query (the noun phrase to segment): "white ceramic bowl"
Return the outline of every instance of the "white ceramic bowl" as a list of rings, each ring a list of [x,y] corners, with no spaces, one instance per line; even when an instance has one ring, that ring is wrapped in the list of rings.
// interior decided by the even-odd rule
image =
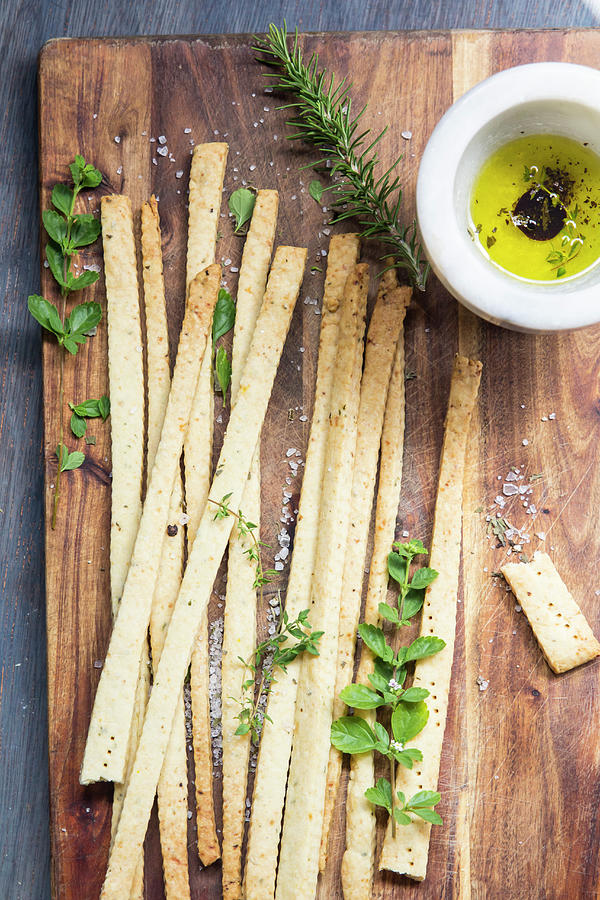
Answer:
[[[419,170],[417,185],[417,216],[425,251],[434,271],[450,293],[476,314],[496,324],[524,332],[547,332],[580,328],[600,321],[600,264],[570,278],[554,282],[527,281],[504,271],[487,259],[469,235],[469,204],[473,183],[482,165],[497,148],[523,134],[551,133],[589,142],[589,148],[600,156],[600,70],[567,63],[535,63],[505,70],[487,79],[469,91],[448,110],[434,130],[426,146]]]

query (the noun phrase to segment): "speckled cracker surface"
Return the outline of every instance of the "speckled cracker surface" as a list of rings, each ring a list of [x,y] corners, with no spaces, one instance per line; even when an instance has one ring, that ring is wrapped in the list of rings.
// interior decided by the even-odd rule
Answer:
[[[600,644],[594,635],[585,617],[564,583],[549,556],[538,550],[529,563],[508,563],[500,568],[527,617],[544,656],[554,672],[559,674],[578,666],[600,655]]]

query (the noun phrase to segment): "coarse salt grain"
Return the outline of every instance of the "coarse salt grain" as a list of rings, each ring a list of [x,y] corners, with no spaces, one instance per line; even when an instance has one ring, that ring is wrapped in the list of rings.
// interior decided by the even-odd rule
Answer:
[[[168,152],[168,148],[165,146],[161,146],[157,148],[157,153],[163,157],[167,156]]]
[[[183,177],[183,170],[179,170],[175,172],[175,177],[179,179]]]
[[[162,135],[161,134],[158,138],[158,142],[162,145],[164,145],[167,143],[167,139],[166,136]]]

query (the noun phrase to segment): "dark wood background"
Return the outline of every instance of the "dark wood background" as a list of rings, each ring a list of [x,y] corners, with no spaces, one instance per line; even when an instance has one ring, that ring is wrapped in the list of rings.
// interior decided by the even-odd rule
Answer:
[[[2,829],[0,896],[9,900],[42,900],[49,896],[49,852],[47,767],[46,663],[43,570],[43,488],[40,335],[26,311],[26,295],[39,289],[37,165],[36,80],[37,55],[45,40],[58,36],[248,32],[264,30],[271,19],[279,23],[283,17],[304,31],[377,29],[590,26],[600,23],[592,3],[521,0],[509,4],[480,0],[440,3],[419,0],[356,2],[239,2],[200,3],[189,0],[124,4],[116,0],[100,2],[24,2],[0,1],[0,89],[3,101],[0,122],[0,270],[2,287],[0,329],[0,754],[0,822]]]

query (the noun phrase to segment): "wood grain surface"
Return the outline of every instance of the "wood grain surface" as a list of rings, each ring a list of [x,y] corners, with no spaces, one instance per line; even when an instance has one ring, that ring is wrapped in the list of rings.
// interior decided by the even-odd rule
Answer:
[[[403,495],[397,529],[429,540],[451,360],[456,350],[479,356],[484,364],[481,397],[471,436],[464,507],[462,592],[449,716],[441,774],[443,828],[433,831],[428,879],[420,886],[387,874],[377,874],[373,896],[575,898],[597,893],[600,883],[597,828],[597,669],[593,664],[558,678],[547,669],[527,624],[502,584],[492,577],[506,553],[486,533],[485,514],[513,465],[526,477],[541,473],[528,500],[539,509],[534,522],[519,500],[504,511],[517,526],[527,524],[534,548],[540,531],[561,573],[598,634],[598,588],[600,474],[594,466],[600,426],[599,328],[564,336],[536,337],[514,334],[481,322],[460,309],[433,277],[426,293],[416,298],[406,323],[407,392],[407,423]],[[246,37],[231,38],[61,41],[46,45],[40,64],[41,208],[77,148],[105,173],[103,186],[85,202],[94,211],[101,192],[127,192],[136,210],[152,190],[159,195],[170,323],[174,337],[181,320],[185,262],[186,198],[190,140],[226,139],[231,146],[225,193],[247,180],[260,187],[278,187],[282,197],[277,242],[308,245],[310,264],[324,261],[326,216],[307,194],[311,174],[298,169],[312,154],[285,144],[285,118],[265,86]],[[78,775],[90,710],[109,634],[108,545],[110,489],[109,429],[99,426],[85,465],[65,479],[57,530],[46,530],[46,561],[50,777],[54,897],[96,899],[104,872],[110,826],[110,788],[80,788]],[[466,88],[492,72],[522,62],[560,58],[597,66],[600,36],[597,32],[383,33],[308,36],[303,44],[341,75],[352,73],[355,103],[369,102],[367,125],[391,127],[381,146],[384,162],[404,150],[399,170],[405,189],[404,218],[412,217],[416,171],[425,142],[442,113]],[[263,432],[263,539],[275,544],[291,447],[304,449],[309,430],[319,319],[313,301],[322,290],[322,274],[307,274]],[[66,369],[66,399],[83,399],[106,390],[105,324]],[[46,507],[48,511],[56,467],[57,354],[51,342],[44,341]],[[340,806],[334,825],[335,854],[321,882],[320,897],[340,897],[339,861],[343,847],[343,812]],[[229,260],[226,279],[234,291],[242,244],[224,217],[218,256]],[[192,865],[192,882],[196,897],[219,897],[219,865],[202,872]],[[147,899],[163,896],[155,833],[149,838]],[[157,156],[149,138],[164,135],[175,162]],[[42,290],[50,299],[55,288],[43,269]],[[87,296],[104,302],[102,278]],[[217,594],[210,608],[213,621],[223,616]],[[217,402],[217,436],[227,419]],[[85,259],[102,264],[98,246]],[[480,692],[478,675],[490,683]],[[291,487],[297,500],[300,480]]]

